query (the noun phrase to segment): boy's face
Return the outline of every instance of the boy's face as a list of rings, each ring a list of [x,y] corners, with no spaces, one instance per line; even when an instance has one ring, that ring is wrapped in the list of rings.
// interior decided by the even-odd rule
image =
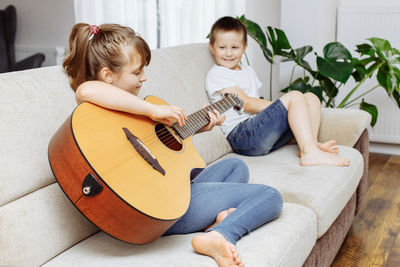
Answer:
[[[213,45],[210,44],[210,49],[218,65],[226,67],[233,70],[240,70],[239,64],[247,46],[247,43],[244,43],[244,38],[242,32],[232,31],[220,31],[215,32],[215,41]]]

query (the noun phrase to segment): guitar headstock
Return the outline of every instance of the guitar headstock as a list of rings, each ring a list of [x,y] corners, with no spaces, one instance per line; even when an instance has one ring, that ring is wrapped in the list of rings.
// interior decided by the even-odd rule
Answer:
[[[243,107],[243,102],[236,94],[230,93],[225,93],[224,95],[229,101],[234,103],[233,108],[238,111],[241,111]]]

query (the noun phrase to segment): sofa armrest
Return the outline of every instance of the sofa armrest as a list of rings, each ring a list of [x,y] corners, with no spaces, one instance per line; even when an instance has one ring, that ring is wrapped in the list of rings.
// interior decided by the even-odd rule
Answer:
[[[370,114],[362,110],[350,109],[322,108],[322,114],[321,123],[318,140],[321,142],[327,141],[332,139],[336,140],[338,144],[353,147],[363,132],[368,126],[370,124],[371,118]]]

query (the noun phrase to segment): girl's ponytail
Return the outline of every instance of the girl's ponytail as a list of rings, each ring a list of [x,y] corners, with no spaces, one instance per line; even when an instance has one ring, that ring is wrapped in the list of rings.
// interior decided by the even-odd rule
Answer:
[[[64,59],[63,66],[67,73],[70,78],[70,84],[74,91],[76,90],[79,85],[87,80],[87,69],[86,58],[88,47],[89,40],[90,36],[90,28],[89,24],[81,23],[77,23],[72,29],[69,40],[69,44],[70,50],[66,58]]]
[[[63,67],[66,71],[70,79],[70,83],[73,90],[76,91],[77,87],[86,81],[94,80],[98,80],[98,74],[102,68],[107,67],[113,72],[117,73],[133,59],[135,54],[139,54],[141,58],[141,67],[149,64],[151,57],[151,52],[147,43],[130,28],[115,24],[103,24],[99,26],[82,23],[77,23],[72,29],[69,40],[69,44],[70,50],[63,63]]]

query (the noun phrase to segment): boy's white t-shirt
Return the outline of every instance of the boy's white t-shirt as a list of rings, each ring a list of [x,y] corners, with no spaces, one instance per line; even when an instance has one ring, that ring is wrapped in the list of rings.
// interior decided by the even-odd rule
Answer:
[[[253,68],[247,65],[240,64],[240,70],[234,70],[214,64],[207,74],[205,84],[209,99],[213,103],[223,98],[223,94],[216,92],[229,87],[237,86],[249,96],[259,98],[259,89],[262,85]],[[220,126],[226,136],[228,136],[235,126],[254,115],[246,112],[238,113],[235,109],[230,109],[225,113],[226,117],[224,123]]]

